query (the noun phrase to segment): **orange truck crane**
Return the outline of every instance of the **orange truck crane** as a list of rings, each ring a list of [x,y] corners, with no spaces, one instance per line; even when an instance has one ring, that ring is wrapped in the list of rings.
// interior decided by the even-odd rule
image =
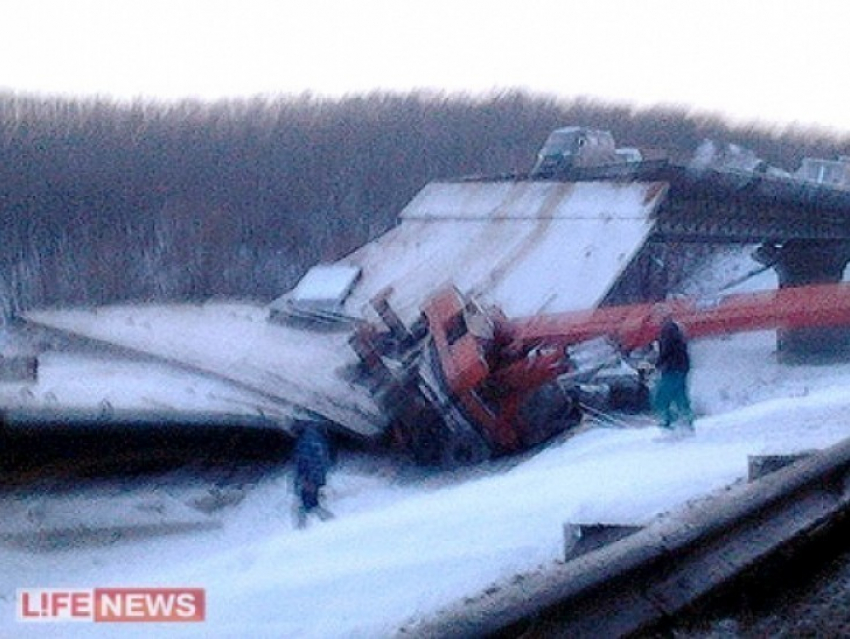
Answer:
[[[382,296],[375,304],[383,325],[365,324],[356,329],[351,341],[376,398],[393,418],[392,439],[395,444],[409,451],[422,463],[451,466],[524,450],[575,426],[581,419],[581,404],[577,399],[578,380],[589,379],[615,357],[627,358],[655,342],[662,322],[669,317],[677,321],[691,339],[749,331],[776,329],[782,330],[850,325],[850,283],[783,288],[775,291],[730,295],[712,300],[689,298],[520,318],[507,318],[498,308],[484,308],[452,287],[440,290],[424,303],[420,318],[413,327],[405,327]]]

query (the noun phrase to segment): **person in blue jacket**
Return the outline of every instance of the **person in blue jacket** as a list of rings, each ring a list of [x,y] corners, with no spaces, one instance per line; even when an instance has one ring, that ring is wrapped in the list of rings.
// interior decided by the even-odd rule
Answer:
[[[299,501],[297,515],[299,528],[306,525],[307,515],[313,512],[323,519],[331,517],[331,513],[321,505],[321,490],[327,481],[327,476],[331,463],[330,447],[327,436],[320,424],[307,420],[301,420],[295,423],[293,430],[297,435],[294,451],[294,484],[296,495]]]
[[[660,374],[654,397],[654,406],[660,420],[660,427],[671,431],[675,415],[683,419],[685,432],[693,432],[693,416],[688,389],[688,377],[691,366],[687,340],[680,326],[671,318],[666,318],[662,324],[659,335],[656,368]]]

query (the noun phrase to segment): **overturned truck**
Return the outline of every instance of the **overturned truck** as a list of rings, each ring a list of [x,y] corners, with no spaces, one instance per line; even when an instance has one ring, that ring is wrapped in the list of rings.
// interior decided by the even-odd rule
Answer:
[[[383,325],[361,324],[350,339],[361,360],[364,376],[376,398],[391,417],[392,438],[398,446],[413,453],[420,462],[448,466],[472,462],[528,448],[576,425],[582,416],[581,382],[617,362],[638,371],[637,392],[647,393],[640,363],[647,360],[643,349],[653,343],[665,318],[674,318],[692,338],[759,330],[840,326],[850,324],[850,283],[790,288],[769,292],[731,295],[711,301],[691,299],[598,308],[592,310],[509,319],[496,308],[484,308],[451,286],[435,293],[423,306],[421,317],[410,327],[405,326],[382,297],[375,301]]]

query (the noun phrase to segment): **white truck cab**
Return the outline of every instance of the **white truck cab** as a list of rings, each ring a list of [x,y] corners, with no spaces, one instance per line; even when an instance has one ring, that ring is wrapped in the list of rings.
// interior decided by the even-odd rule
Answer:
[[[590,129],[577,126],[558,128],[551,133],[538,153],[537,160],[531,172],[531,177],[551,177],[559,172],[575,168],[599,166],[621,163],[628,160],[618,154],[613,136],[607,131]]]

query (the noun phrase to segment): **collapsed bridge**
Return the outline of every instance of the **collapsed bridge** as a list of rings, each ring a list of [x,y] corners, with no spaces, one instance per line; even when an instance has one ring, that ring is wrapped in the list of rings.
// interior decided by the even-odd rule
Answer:
[[[221,378],[281,405],[283,414],[302,413],[328,421],[343,431],[369,439],[387,438],[397,417],[392,408],[405,400],[388,392],[369,364],[385,353],[360,339],[364,327],[375,326],[383,347],[400,354],[399,342],[427,337],[421,314],[435,293],[451,286],[483,308],[497,308],[508,318],[572,312],[639,301],[663,299],[669,292],[668,265],[657,256],[658,247],[675,243],[759,244],[758,258],[777,271],[780,287],[839,281],[850,255],[850,192],[804,182],[787,175],[699,168],[654,160],[612,167],[584,167],[543,179],[528,176],[429,183],[401,212],[398,226],[335,263],[316,266],[294,289],[268,306],[229,303],[227,312],[220,312],[215,301],[202,306],[132,308],[133,322],[126,307],[29,312],[28,321],[155,356],[178,366]],[[811,328],[800,322],[791,327],[779,325],[780,347],[785,353],[808,352],[813,344],[832,352],[847,342],[841,327]],[[443,415],[457,410],[453,392],[428,399]],[[380,366],[381,374],[402,375],[409,362],[397,358]],[[438,385],[446,370],[431,362]],[[187,329],[176,339],[173,326],[184,321]],[[215,349],[210,349],[210,334],[216,335]]]

